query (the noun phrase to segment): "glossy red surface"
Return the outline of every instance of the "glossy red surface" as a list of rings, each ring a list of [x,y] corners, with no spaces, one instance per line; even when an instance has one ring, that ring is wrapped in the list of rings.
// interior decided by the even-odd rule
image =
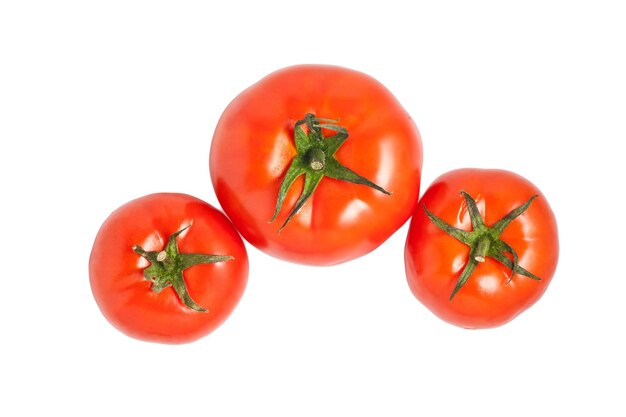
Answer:
[[[422,145],[418,130],[408,114],[390,92],[376,80],[362,73],[339,67],[312,65],[288,67],[271,74],[237,96],[225,110],[217,126],[211,147],[210,162],[211,179],[221,205],[240,232],[251,244],[273,256],[295,262],[317,265],[332,265],[353,259],[371,251],[381,244],[409,218],[418,199],[422,161]],[[281,213],[273,223],[269,223],[274,211],[278,192],[283,176],[296,152],[293,136],[294,124],[307,113],[312,113],[321,118],[337,119],[349,131],[349,137],[335,155],[339,162],[391,192],[391,197],[366,186],[324,178],[311,198],[279,234],[278,230],[301,193],[303,185],[302,177],[298,178],[286,196]]]
[[[206,335],[219,326],[232,312],[242,296],[247,282],[248,272],[248,258],[243,242],[234,227],[222,213],[205,202],[187,195],[162,193],[149,195],[132,201],[115,210],[104,222],[95,239],[89,262],[90,283],[96,301],[103,314],[111,324],[127,335],[143,340],[165,343],[186,343]],[[169,236],[188,225],[191,226],[177,238],[179,253],[194,253],[227,255],[234,256],[233,260],[218,263],[194,265],[183,272],[190,296],[203,307],[207,308],[209,312],[196,312],[185,306],[171,286],[158,293],[151,291],[151,282],[144,278],[143,270],[149,265],[148,261],[133,251],[133,245],[140,245],[147,251],[161,251],[165,246]]]
[[[446,173],[435,180],[425,192],[418,204],[409,229],[405,251],[406,272],[409,285],[415,296],[436,315],[448,322],[465,328],[483,328],[499,326],[511,320],[532,305],[543,295],[553,276],[557,265],[559,249],[557,223],[546,198],[537,187],[519,175],[504,170],[460,169]],[[424,212],[424,205],[433,213],[449,224],[462,230],[471,231],[472,227],[464,199],[459,194],[462,189],[473,197],[487,226],[492,225],[534,195],[539,195],[526,211],[509,225],[500,237],[519,254],[519,265],[543,279],[538,281],[516,274],[511,282],[507,284],[511,272],[509,268],[490,258],[478,265],[469,279],[453,299],[448,299],[468,259],[470,248],[437,228]]]

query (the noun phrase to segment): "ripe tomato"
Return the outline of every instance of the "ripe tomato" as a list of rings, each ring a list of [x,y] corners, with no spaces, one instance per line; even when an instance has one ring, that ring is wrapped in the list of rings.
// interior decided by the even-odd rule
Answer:
[[[286,68],[269,75],[237,96],[224,111],[215,130],[210,153],[210,171],[214,189],[223,209],[243,236],[253,245],[273,256],[294,262],[316,265],[331,265],[350,260],[372,251],[409,219],[418,198],[422,163],[422,146],[418,130],[407,113],[389,91],[376,80],[362,73],[340,67],[316,65],[304,65]]]
[[[555,272],[559,250],[557,226],[554,215],[544,195],[530,182],[517,174],[501,170],[461,169],[443,174],[430,185],[418,204],[410,225],[405,250],[405,261],[408,283],[415,296],[436,315],[448,322],[466,328],[485,328],[499,326],[511,320],[532,305],[543,295]]]
[[[243,242],[234,227],[222,213],[205,202],[188,195],[162,193],[149,195],[129,202],[113,212],[101,226],[94,243],[89,263],[90,283],[97,304],[110,323],[127,335],[144,340],[171,344],[191,342],[213,331],[230,315],[243,294],[248,277],[248,258]]]

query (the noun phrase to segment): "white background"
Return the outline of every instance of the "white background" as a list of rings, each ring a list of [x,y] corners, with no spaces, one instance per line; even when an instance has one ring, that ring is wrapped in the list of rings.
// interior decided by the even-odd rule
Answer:
[[[0,6],[0,52],[1,296],[0,415],[209,415],[213,416],[476,415],[485,416],[624,415],[626,284],[624,261],[624,148],[626,113],[625,15],[614,2],[411,2],[269,1],[259,2],[3,1]],[[97,229],[112,210],[131,199],[160,190],[189,193],[217,205],[207,172],[211,135],[224,106],[242,90],[273,70],[297,63],[338,64],[365,72],[385,83],[409,111],[422,132],[425,158],[421,192],[444,171],[465,166],[504,168],[518,172],[534,182],[548,197],[560,225],[561,256],[556,275],[544,297],[532,308],[504,327],[485,331],[462,330],[440,321],[412,297],[404,277],[403,248],[407,224],[371,255],[333,268],[302,267],[273,259],[248,246],[251,266],[248,289],[231,318],[213,334],[191,345],[171,346],[140,342],[120,334],[102,318],[89,290],[87,262]]]

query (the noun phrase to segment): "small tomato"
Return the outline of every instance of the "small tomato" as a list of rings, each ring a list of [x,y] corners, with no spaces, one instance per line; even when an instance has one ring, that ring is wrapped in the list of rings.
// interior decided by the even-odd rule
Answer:
[[[517,174],[501,170],[459,169],[442,175],[432,183],[419,202],[411,222],[405,248],[405,261],[408,283],[414,295],[435,314],[447,322],[466,328],[487,328],[501,325],[511,320],[532,305],[543,295],[555,272],[559,250],[557,226],[555,217],[544,195],[530,182]]]
[[[213,331],[229,316],[242,296],[247,282],[248,260],[244,245],[237,231],[222,213],[205,202],[188,195],[163,193],[149,195],[132,201],[115,210],[102,225],[94,242],[89,262],[89,272],[92,291],[99,308],[110,323],[125,334],[141,340],[174,344],[191,342]]]

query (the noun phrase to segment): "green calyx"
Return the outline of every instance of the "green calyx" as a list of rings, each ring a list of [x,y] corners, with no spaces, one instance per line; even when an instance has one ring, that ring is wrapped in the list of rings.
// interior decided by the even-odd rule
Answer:
[[[200,312],[208,312],[208,310],[196,303],[189,295],[183,275],[183,271],[188,268],[195,265],[220,262],[235,259],[231,256],[215,255],[184,253],[178,253],[177,237],[190,226],[188,226],[170,235],[165,250],[159,251],[146,251],[141,247],[135,244],[132,248],[134,252],[140,255],[150,262],[150,266],[144,269],[144,277],[148,280],[152,282],[151,290],[158,293],[171,285],[180,299],[188,308]]]
[[[450,296],[450,301],[468,280],[478,264],[485,261],[487,257],[492,258],[511,269],[511,274],[506,284],[508,284],[516,273],[535,280],[542,280],[540,278],[525,269],[518,264],[518,255],[512,247],[500,239],[500,236],[508,225],[516,218],[526,211],[537,195],[533,196],[522,205],[513,210],[492,226],[486,226],[480,214],[474,199],[464,191],[460,191],[466,202],[473,230],[469,232],[454,227],[435,216],[424,204],[424,210],[431,221],[440,229],[471,248],[468,261],[457,282]],[[505,254],[511,254],[512,260]]]
[[[368,186],[388,195],[392,194],[369,180],[357,174],[337,161],[334,155],[348,137],[348,131],[344,127],[337,125],[337,120],[317,118],[314,114],[308,113],[305,118],[295,123],[294,130],[294,136],[297,154],[293,159],[284,177],[279,190],[275,211],[270,223],[274,221],[280,212],[283,202],[288,191],[294,182],[299,176],[304,175],[304,187],[302,193],[283,224],[277,232],[280,232],[313,194],[315,190],[325,176],[339,180]],[[333,135],[325,138],[321,129],[326,129],[337,132]],[[303,126],[307,128],[306,133]]]

